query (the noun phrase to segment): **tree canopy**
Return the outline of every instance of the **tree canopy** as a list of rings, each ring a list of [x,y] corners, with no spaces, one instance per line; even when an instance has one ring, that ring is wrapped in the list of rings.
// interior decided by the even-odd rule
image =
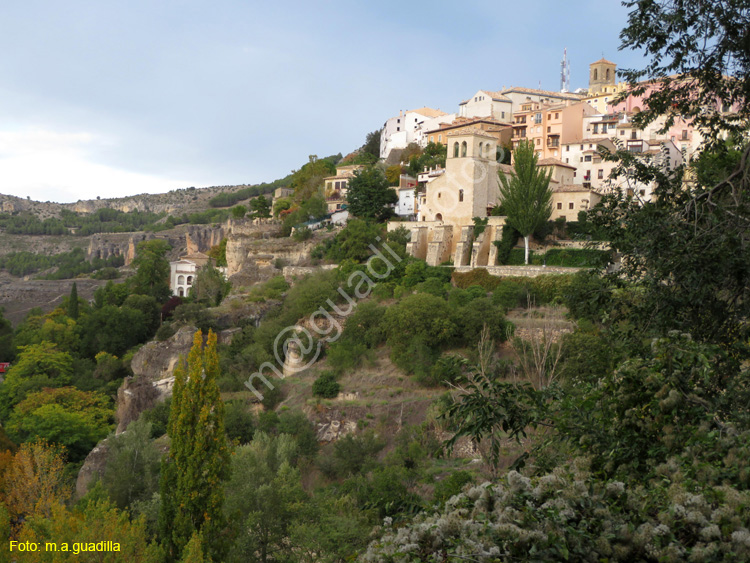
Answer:
[[[134,292],[152,296],[161,303],[167,300],[171,294],[169,286],[169,263],[166,257],[166,253],[171,247],[165,240],[157,239],[139,242],[136,255],[131,265],[137,270],[131,281]]]
[[[507,223],[515,229],[524,237],[525,245],[525,264],[529,263],[529,236],[549,219],[552,210],[551,205],[552,191],[548,188],[552,171],[546,172],[537,166],[538,158],[531,143],[527,141],[521,141],[514,153],[514,174],[509,175],[499,172],[500,186],[500,192],[503,210],[507,217]]]
[[[354,177],[350,180],[347,195],[348,210],[358,218],[383,221],[393,215],[393,210],[390,206],[398,202],[398,196],[395,190],[389,188],[387,179],[380,168],[373,166],[368,166],[362,170],[355,172]]]

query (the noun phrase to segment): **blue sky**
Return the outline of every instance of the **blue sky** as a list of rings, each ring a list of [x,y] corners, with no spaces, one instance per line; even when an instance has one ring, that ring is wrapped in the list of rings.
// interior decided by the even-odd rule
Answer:
[[[496,89],[513,85],[559,90],[559,63],[567,46],[573,88],[587,85],[589,64],[603,55],[623,68],[642,65],[638,53],[617,52],[627,13],[617,2],[376,2],[358,3],[333,1],[276,3],[233,0],[112,0],[78,1],[25,0],[0,4],[0,193],[64,202],[97,197],[112,197],[186,187],[254,183],[276,179],[307,161],[308,155],[345,154],[363,144],[365,136],[401,110],[428,105],[450,113],[478,89]]]

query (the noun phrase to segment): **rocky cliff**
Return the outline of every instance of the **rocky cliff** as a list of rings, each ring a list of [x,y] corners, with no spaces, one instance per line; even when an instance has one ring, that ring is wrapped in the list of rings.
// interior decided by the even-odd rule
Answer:
[[[89,236],[87,255],[88,259],[97,258],[105,259],[110,256],[124,256],[126,265],[130,264],[135,256],[138,243],[156,238],[166,240],[172,248],[169,257],[175,259],[182,255],[197,252],[207,253],[213,246],[218,245],[228,232],[228,227],[225,223],[215,225],[181,225],[169,230],[153,233],[144,232],[122,233],[102,233]]]

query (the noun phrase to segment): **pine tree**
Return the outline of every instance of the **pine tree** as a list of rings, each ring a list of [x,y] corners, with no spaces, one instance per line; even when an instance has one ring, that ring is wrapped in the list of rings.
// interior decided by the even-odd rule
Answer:
[[[170,561],[177,561],[194,533],[199,531],[204,539],[204,550],[220,561],[221,546],[218,540],[224,525],[222,510],[224,498],[222,482],[228,477],[229,457],[224,426],[224,407],[217,384],[219,369],[216,334],[210,331],[204,348],[202,332],[195,333],[193,346],[188,356],[187,367],[181,361],[174,373],[175,379],[168,428],[170,439],[170,451],[162,466],[160,527]]]
[[[72,286],[69,298],[67,313],[68,317],[74,320],[77,320],[79,315],[79,302],[78,300],[77,285],[75,281]]]

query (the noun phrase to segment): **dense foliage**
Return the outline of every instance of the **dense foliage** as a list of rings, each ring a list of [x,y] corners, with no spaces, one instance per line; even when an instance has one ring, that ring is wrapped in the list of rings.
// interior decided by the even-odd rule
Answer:
[[[65,279],[74,278],[80,275],[98,271],[105,268],[121,267],[124,263],[124,256],[113,255],[105,259],[94,257],[90,261],[86,259],[86,252],[81,248],[77,248],[71,251],[54,255],[44,255],[25,251],[9,253],[0,257],[0,269],[5,269],[11,274],[17,276],[24,276],[44,270],[55,268],[53,272],[43,275],[41,279]]]

